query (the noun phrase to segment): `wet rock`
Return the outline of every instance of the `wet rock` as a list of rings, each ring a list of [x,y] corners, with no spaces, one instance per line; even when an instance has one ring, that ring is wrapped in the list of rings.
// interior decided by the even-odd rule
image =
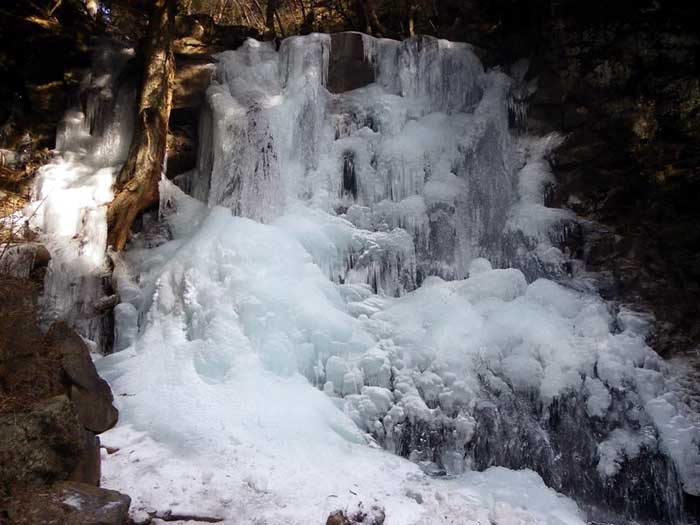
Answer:
[[[128,512],[131,502],[129,497],[116,491],[98,488],[84,483],[68,482],[61,482],[48,489],[24,494],[11,500],[6,506],[4,513],[8,524],[27,525],[43,524],[50,525],[126,525],[128,521]]]
[[[72,481],[84,483],[95,486],[99,486],[101,481],[101,466],[100,439],[92,432],[86,430],[83,434],[84,452],[78,459],[78,463],[71,474],[68,479]]]
[[[600,451],[598,444],[602,436],[609,435],[620,423],[602,418],[589,418],[579,393],[558,398],[546,409],[537,406],[538,402],[509,394],[505,395],[498,394],[489,402],[483,401],[476,409],[475,416],[477,427],[473,441],[468,444],[466,451],[476,471],[496,465],[518,470],[529,469],[536,471],[548,486],[571,497],[579,503],[588,507],[589,519],[602,522],[621,522],[606,515],[610,510],[624,516],[631,516],[643,523],[681,523],[682,491],[671,461],[660,451],[655,437],[642,444],[638,456],[626,460],[622,468],[609,479],[603,479],[597,472]],[[610,411],[626,415],[623,427],[632,428],[639,424],[625,397],[612,392]],[[608,510],[597,508],[603,500]]]
[[[94,306],[96,311],[102,313],[107,312],[113,309],[119,301],[118,297],[115,293],[111,295],[105,296],[96,301]]]

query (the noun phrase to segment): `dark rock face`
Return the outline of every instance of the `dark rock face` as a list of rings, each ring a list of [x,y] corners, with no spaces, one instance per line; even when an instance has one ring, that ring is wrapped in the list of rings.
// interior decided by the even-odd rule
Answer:
[[[114,426],[118,418],[118,411],[112,406],[113,397],[110,387],[104,380],[100,378],[90,357],[88,348],[78,334],[64,323],[60,322],[53,325],[46,336],[50,346],[60,357],[61,367],[70,385],[69,390],[70,399],[74,404],[81,422],[88,430],[97,433],[103,432]]]
[[[480,471],[495,465],[515,469],[530,469],[539,473],[548,486],[571,497],[587,507],[590,519],[618,523],[626,516],[633,517],[635,522],[654,523],[665,520],[671,523],[684,523],[686,517],[682,513],[681,489],[672,461],[660,451],[655,443],[641,447],[638,457],[628,459],[617,474],[606,480],[595,471],[600,457],[598,445],[615,429],[619,422],[589,417],[586,413],[584,400],[574,395],[556,399],[545,411],[538,407],[538,403],[519,396],[494,396],[492,402],[486,402],[477,408],[475,415],[477,426],[473,441],[467,446],[467,456],[472,458],[474,468]],[[638,423],[624,416],[627,411],[625,396],[613,398],[612,411],[622,415],[624,424],[634,428]]]
[[[33,494],[25,494],[10,501],[4,512],[6,523],[21,525],[34,525],[39,523],[49,525],[69,524],[74,525],[124,525],[128,523],[128,511],[130,504],[130,498],[115,491],[98,488],[84,483],[66,482],[61,482],[46,490]]]
[[[110,387],[97,373],[85,343],[76,332],[63,323],[54,324],[46,335],[41,334],[37,321],[37,296],[41,287],[33,281],[0,275],[0,373],[0,512],[0,523],[51,523],[120,524],[126,522],[129,498],[116,493],[95,488],[100,482],[100,442],[96,434],[112,427],[116,422],[118,413],[111,403],[113,399]],[[62,503],[68,496],[65,487],[70,487],[83,502],[79,508]],[[70,484],[60,484],[66,481],[77,482]]]
[[[700,330],[697,325],[700,278],[698,267],[700,216],[691,196],[700,193],[700,131],[696,123],[700,105],[697,76],[700,41],[693,30],[700,18],[697,8],[688,12],[662,1],[647,9],[637,8],[580,20],[573,9],[545,22],[549,43],[541,50],[534,74],[540,74],[540,88],[530,107],[531,125],[538,131],[559,130],[569,136],[553,159],[559,183],[551,204],[569,207],[602,228],[593,228],[605,234],[584,236],[581,253],[589,269],[613,275],[609,297],[652,311],[659,320],[654,346],[661,353],[672,354],[700,339]]]
[[[14,148],[21,142],[32,148],[53,147],[56,127],[66,108],[72,92],[80,80],[77,71],[89,65],[88,42],[92,36],[104,27],[90,16],[85,9],[82,1],[70,0],[56,4],[48,1],[30,2],[19,0],[7,0],[0,9],[0,47],[3,51],[0,62],[0,147]]]
[[[486,65],[506,65],[524,57],[531,60],[527,80],[537,80],[538,89],[529,103],[529,129],[535,133],[560,132],[568,137],[552,158],[558,183],[548,205],[568,207],[588,221],[578,244],[568,247],[574,256],[582,257],[588,268],[604,277],[603,287],[607,297],[653,313],[658,321],[651,343],[661,353],[669,356],[700,342],[700,326],[696,321],[700,313],[700,211],[695,200],[700,191],[700,98],[698,72],[700,68],[699,7],[670,1],[579,2],[572,0],[493,0],[471,0],[463,2],[444,0],[439,9],[439,35],[475,44]]]
[[[371,64],[366,59],[362,37],[361,33],[345,32],[331,34],[331,48],[328,72],[327,89],[333,93],[341,93],[362,87],[374,81],[374,70]]]

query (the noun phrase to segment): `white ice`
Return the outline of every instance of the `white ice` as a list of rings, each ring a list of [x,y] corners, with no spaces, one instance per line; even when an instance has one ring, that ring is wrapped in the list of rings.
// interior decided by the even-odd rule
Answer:
[[[101,346],[101,324],[93,305],[103,295],[101,277],[108,271],[106,254],[107,242],[106,208],[113,197],[112,187],[116,174],[128,151],[133,119],[133,88],[118,85],[118,76],[125,64],[133,55],[133,50],[117,45],[104,45],[96,50],[93,59],[93,68],[83,80],[84,100],[82,107],[68,110],[57,132],[56,155],[52,161],[39,169],[33,191],[33,202],[25,213],[51,254],[41,302],[45,325],[57,320],[65,321],[74,326],[81,334]]]
[[[546,488],[535,473],[493,469],[444,481],[430,479],[413,463],[380,449],[344,412],[342,399],[328,396],[309,382],[320,373],[349,395],[346,371],[331,364],[349,362],[361,366],[356,393],[367,398],[374,415],[386,413],[395,401],[387,388],[363,386],[363,381],[380,383],[383,356],[374,350],[401,304],[389,309],[375,330],[370,319],[360,320],[350,315],[340,290],[322,272],[302,246],[283,229],[239,218],[219,206],[203,213],[189,198],[170,188],[175,204],[174,220],[189,224],[190,232],[181,230],[178,238],[155,249],[134,251],[127,255],[128,263],[141,276],[140,286],[144,291],[143,328],[134,346],[98,361],[99,371],[112,385],[121,415],[118,427],[102,436],[103,445],[120,450],[104,457],[103,486],[127,491],[134,500],[134,509],[220,517],[229,523],[301,524],[322,522],[330,511],[362,502],[367,508],[375,503],[386,508],[387,524],[475,522],[489,518],[495,523],[582,523],[576,504]],[[428,290],[448,292],[446,283]],[[372,300],[372,295],[360,292],[354,296]],[[411,294],[402,301],[420,300]]]

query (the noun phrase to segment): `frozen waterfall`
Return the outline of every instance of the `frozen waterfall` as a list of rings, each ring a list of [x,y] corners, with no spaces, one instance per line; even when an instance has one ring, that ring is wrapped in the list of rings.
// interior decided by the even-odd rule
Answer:
[[[135,79],[124,72],[134,53],[132,49],[108,40],[96,44],[91,68],[83,80],[79,99],[66,114],[57,132],[56,150],[59,155],[39,170],[34,188],[31,217],[34,228],[41,232],[52,257],[45,280],[42,300],[44,324],[59,320],[68,322],[92,343],[95,349],[103,350],[111,348],[113,327],[111,316],[99,311],[95,304],[112,293],[111,287],[108,283],[110,270],[106,254],[107,240],[106,205],[113,199],[112,186],[119,168],[126,158],[133,126],[136,89]]]
[[[280,45],[249,40],[237,50],[222,53],[201,113],[197,169],[161,183],[160,221],[147,224],[115,262],[113,284],[121,302],[115,308],[117,352],[98,360],[98,367],[113,388],[120,412],[120,424],[102,437],[114,453],[104,456],[104,486],[131,494],[136,520],[152,515],[216,516],[228,523],[293,524],[322,523],[331,510],[384,507],[387,525],[457,523],[544,524],[688,522],[682,497],[700,494],[700,420],[670,377],[672,369],[643,342],[648,319],[604,302],[558,246],[577,221],[570,212],[545,207],[544,193],[553,180],[546,157],[560,138],[526,136],[509,126],[523,119],[522,108],[513,102],[519,83],[500,70],[485,70],[469,45],[420,36],[403,42],[347,33],[286,38]]]

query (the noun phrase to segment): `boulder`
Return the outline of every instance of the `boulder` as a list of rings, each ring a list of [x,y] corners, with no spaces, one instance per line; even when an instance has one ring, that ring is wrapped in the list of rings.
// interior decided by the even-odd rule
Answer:
[[[326,525],[383,525],[385,521],[386,516],[384,508],[377,505],[372,505],[369,510],[365,511],[361,502],[354,511],[337,510],[330,513],[326,521]]]
[[[86,440],[85,431],[71,402],[67,396],[60,395],[38,403],[29,411],[0,414],[0,493],[7,493],[19,486],[35,486],[66,479],[72,475],[86,451]]]
[[[24,494],[9,501],[4,511],[8,524],[27,525],[43,524],[48,525],[124,525],[128,523],[128,512],[131,501],[129,497],[116,491],[103,489],[83,483],[69,482],[60,482],[47,489]]]
[[[346,517],[342,510],[338,510],[331,513],[327,518],[326,525],[350,525],[350,521]]]
[[[75,405],[80,420],[86,429],[96,433],[100,433],[110,429],[115,425],[118,419],[118,412],[107,397],[98,393],[94,390],[86,390],[72,384],[70,391],[70,397]]]
[[[116,424],[118,417],[118,410],[112,405],[113,397],[110,387],[98,374],[89,353],[88,347],[79,335],[65,323],[60,322],[54,324],[47,335],[47,341],[54,352],[60,356],[61,367],[70,385],[68,393],[76,408],[78,416],[82,424],[89,430],[96,433],[103,432],[111,428]]]

